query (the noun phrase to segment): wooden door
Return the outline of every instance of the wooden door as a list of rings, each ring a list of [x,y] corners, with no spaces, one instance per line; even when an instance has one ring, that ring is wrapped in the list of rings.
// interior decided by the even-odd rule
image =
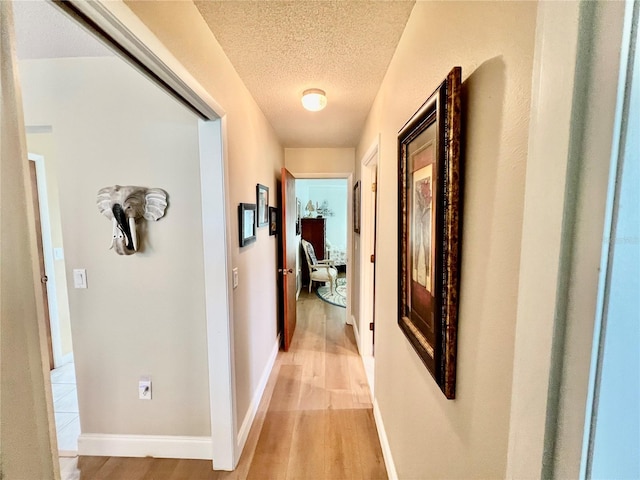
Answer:
[[[297,218],[295,188],[295,178],[286,168],[282,168],[281,179],[282,184],[280,205],[281,209],[281,225],[280,244],[282,263],[279,272],[281,276],[280,303],[283,307],[283,347],[286,352],[289,348],[296,326],[296,261],[298,245],[296,234],[296,222]]]
[[[375,304],[375,295],[376,271],[375,264],[377,253],[376,249],[377,227],[377,215],[378,207],[377,202],[378,198],[377,191],[377,165],[375,165],[373,171],[373,182],[371,187],[373,199],[372,238],[372,242],[371,249],[372,253],[371,260],[373,264],[372,279],[372,310],[371,330],[373,331],[372,340],[372,355],[375,355],[375,319],[376,315]]]
[[[47,283],[48,279],[45,270],[40,211],[39,206],[39,197],[37,183],[36,166],[34,161],[28,161],[29,165],[31,181],[32,195],[34,208],[36,233],[39,261],[41,284],[41,294],[43,298],[44,309],[49,361],[50,370],[54,369],[54,360],[52,344],[52,339],[49,308],[47,288]]]

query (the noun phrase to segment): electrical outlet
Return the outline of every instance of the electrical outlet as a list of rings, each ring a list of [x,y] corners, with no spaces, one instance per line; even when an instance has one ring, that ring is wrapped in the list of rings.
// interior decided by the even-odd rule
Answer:
[[[144,400],[152,400],[152,392],[151,388],[152,386],[150,377],[141,377],[139,381],[139,399]]]

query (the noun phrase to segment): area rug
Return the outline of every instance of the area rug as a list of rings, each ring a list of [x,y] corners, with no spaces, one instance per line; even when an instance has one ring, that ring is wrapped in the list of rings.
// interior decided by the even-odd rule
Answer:
[[[326,285],[318,287],[316,291],[317,295],[324,301],[333,305],[340,306],[338,307],[346,308],[346,285],[347,283],[346,278],[342,277],[336,280],[336,288],[332,294],[330,290],[330,285],[327,283]]]

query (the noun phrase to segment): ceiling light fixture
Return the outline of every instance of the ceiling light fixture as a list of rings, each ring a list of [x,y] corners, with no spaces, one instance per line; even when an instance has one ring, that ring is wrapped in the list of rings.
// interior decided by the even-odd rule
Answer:
[[[319,111],[325,108],[327,104],[327,99],[326,95],[324,91],[320,89],[308,89],[303,92],[302,99],[302,103],[305,109],[312,111]]]

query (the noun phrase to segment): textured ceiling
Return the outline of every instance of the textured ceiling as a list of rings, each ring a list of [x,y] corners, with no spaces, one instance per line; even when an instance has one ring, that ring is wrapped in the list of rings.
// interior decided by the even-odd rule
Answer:
[[[30,59],[80,57],[113,56],[113,52],[78,24],[72,21],[57,8],[48,2],[40,1],[23,1],[14,1],[14,10],[16,37],[17,53],[19,59]]]
[[[196,0],[195,4],[247,87],[271,124],[285,147],[355,147],[366,118],[412,9],[415,1],[295,0],[228,1]],[[300,98],[303,91],[309,88],[321,88],[327,92],[328,106],[320,112],[308,112],[302,108]]]

